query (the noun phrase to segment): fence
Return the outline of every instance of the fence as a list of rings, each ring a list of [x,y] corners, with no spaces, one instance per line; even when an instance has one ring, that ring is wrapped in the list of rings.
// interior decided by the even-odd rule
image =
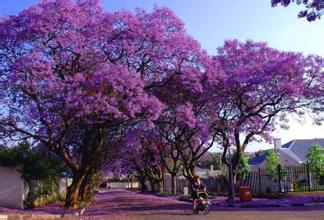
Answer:
[[[315,168],[307,164],[295,166],[278,166],[274,175],[270,175],[265,168],[259,168],[250,172],[246,177],[239,181],[239,185],[250,186],[252,191],[253,195],[268,193],[291,192],[319,191],[324,190],[324,166],[320,166]]]
[[[222,175],[220,175],[220,176],[204,178],[201,178],[201,180],[210,192],[221,194],[227,193],[227,188],[228,186],[227,181],[228,181],[226,177]],[[190,184],[188,180],[185,178],[178,178],[176,181],[176,187],[177,193],[178,193],[182,194],[183,192],[184,187],[186,187],[190,188]]]
[[[250,186],[253,195],[258,195],[268,193],[293,192],[324,191],[324,165],[316,168],[312,167],[307,164],[304,164],[296,166],[278,166],[274,175],[270,175],[265,168],[259,168],[251,171],[243,178],[237,183],[240,186]],[[217,177],[202,178],[202,182],[205,184],[209,191],[214,193],[221,194],[227,193],[228,188],[228,181],[226,176],[215,176]],[[183,193],[183,187],[189,187],[189,182],[185,179],[177,179],[177,193]]]

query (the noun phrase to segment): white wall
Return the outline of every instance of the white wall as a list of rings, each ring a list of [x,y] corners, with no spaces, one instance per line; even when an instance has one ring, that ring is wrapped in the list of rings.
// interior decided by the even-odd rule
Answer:
[[[132,182],[134,183],[128,182],[108,182],[106,186],[108,188],[116,189],[119,188],[124,188],[124,189],[133,187],[134,188],[139,188],[139,183],[137,182]]]
[[[24,200],[27,194],[27,187],[25,187],[24,181],[21,177],[20,171],[19,173],[16,168],[14,168],[0,167],[0,206],[10,207],[17,208],[24,208],[23,203]]]
[[[59,193],[61,197],[61,198],[65,198],[66,196],[68,185],[69,187],[72,183],[72,178],[61,178],[59,182]]]

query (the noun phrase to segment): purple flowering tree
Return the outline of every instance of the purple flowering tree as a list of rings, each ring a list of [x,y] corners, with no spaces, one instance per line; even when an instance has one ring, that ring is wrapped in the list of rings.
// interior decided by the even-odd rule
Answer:
[[[127,174],[133,173],[137,178],[140,182],[142,187],[142,191],[146,190],[145,189],[145,182],[147,179],[150,183],[152,193],[153,192],[163,192],[163,183],[164,165],[158,148],[159,148],[157,140],[157,134],[152,132],[149,125],[142,124],[141,126],[134,129],[127,134],[122,148],[119,152],[120,156],[117,159],[122,165]]]
[[[324,12],[324,1],[322,0],[271,0],[271,4],[273,8],[279,4],[285,7],[286,7],[293,3],[294,2],[299,5],[304,5],[305,7],[305,9],[299,12],[298,17],[301,18],[306,18],[309,22],[314,21],[317,19],[320,19]]]
[[[314,112],[321,112],[323,108],[323,60],[317,56],[304,57],[300,54],[282,52],[272,49],[261,43],[228,41],[213,60],[185,31],[184,24],[169,9],[156,8],[150,13],[140,10],[133,13],[127,11],[107,12],[103,11],[97,0],[62,0],[44,1],[14,16],[4,17],[0,20],[0,128],[1,139],[14,141],[28,139],[38,142],[57,155],[66,163],[73,173],[73,181],[67,192],[66,207],[76,207],[78,200],[89,198],[92,177],[114,158],[118,157],[141,155],[148,160],[136,160],[135,164],[124,167],[137,169],[141,176],[151,178],[152,182],[161,181],[161,169],[172,160],[175,170],[167,169],[174,174],[180,169],[176,161],[180,159],[182,169],[187,178],[191,181],[196,164],[217,140],[224,148],[223,161],[236,167],[239,157],[249,142],[258,137],[267,138],[276,123],[275,117],[284,112],[295,112],[303,107],[311,107]],[[237,148],[232,163],[227,162],[225,155],[230,145]],[[133,143],[125,145],[133,131],[137,131]]]
[[[157,147],[160,157],[161,161],[163,164],[163,166],[167,172],[171,175],[171,191],[172,195],[176,195],[176,175],[181,171],[182,167],[181,155],[178,149],[177,144],[178,143],[169,140],[171,139],[167,136],[163,136],[166,134],[162,132],[164,132],[160,130],[161,133],[159,134],[157,143],[158,143]],[[165,138],[162,137],[167,137]]]
[[[173,179],[181,167],[181,169],[186,178],[190,181],[193,179],[195,167],[198,163],[200,159],[214,144],[216,135],[211,133],[212,124],[207,115],[208,112],[206,108],[209,100],[209,98],[206,94],[207,85],[206,81],[216,82],[220,80],[221,77],[220,72],[216,71],[213,75],[209,69],[209,64],[205,65],[202,72],[192,74],[191,78],[195,80],[195,84],[193,85],[173,86],[174,83],[179,85],[180,79],[177,83],[177,77],[174,77],[173,83],[169,83],[162,92],[167,95],[163,96],[168,98],[168,105],[156,122],[156,128],[162,139],[164,144],[164,151],[170,155],[169,162],[172,162],[170,167],[166,166]],[[168,86],[176,88],[176,92],[168,87]],[[211,76],[214,77],[212,81]],[[170,168],[175,170],[168,169]]]
[[[145,83],[138,73],[123,62],[115,62],[119,50],[123,51],[124,42],[115,39],[126,29],[121,21],[120,17],[126,17],[136,24],[137,17],[124,12],[118,13],[104,13],[95,1],[59,1],[45,1],[22,12],[18,15],[2,18],[0,25],[0,52],[1,106],[4,110],[1,114],[1,125],[5,137],[16,140],[29,138],[41,143],[64,160],[73,173],[73,181],[68,190],[65,207],[75,207],[79,198],[83,198],[82,189],[89,185],[92,174],[100,169],[110,150],[117,145],[125,127],[141,119],[148,120],[153,120],[157,118],[163,106],[156,98],[145,91]],[[129,45],[129,50],[139,51],[142,43],[138,42],[138,47]],[[133,56],[134,62],[138,62],[139,57]],[[130,37],[133,42],[136,35]]]
[[[222,161],[233,170],[234,182],[237,171],[237,167],[240,157],[250,142],[263,140],[270,141],[270,135],[276,125],[287,126],[287,115],[292,114],[297,114],[301,116],[308,111],[322,109],[319,105],[323,105],[323,66],[324,63],[322,58],[315,56],[304,57],[301,53],[283,52],[269,47],[264,43],[257,43],[250,41],[243,43],[235,40],[225,42],[224,46],[218,49],[218,53],[214,58],[218,66],[219,64],[227,77],[218,84],[211,84],[210,95],[215,100],[210,102],[210,119],[215,121],[214,131],[217,135],[219,144],[223,147]],[[227,156],[231,145],[235,149],[230,160]]]
[[[1,93],[2,100],[1,124],[3,136],[14,139],[29,138],[42,143],[61,157],[73,171],[74,181],[69,189],[66,203],[67,207],[75,206],[85,179],[89,182],[85,174],[89,176],[104,163],[111,148],[115,148],[122,139],[126,128],[144,120],[152,123],[168,103],[163,91],[170,88],[173,93],[178,86],[185,88],[199,86],[195,77],[201,72],[203,63],[209,62],[210,58],[200,48],[199,44],[186,34],[183,23],[168,9],[156,8],[151,14],[138,9],[134,14],[127,11],[109,12],[103,11],[96,0],[58,1],[44,1],[22,12],[18,15],[2,18],[0,25]],[[179,95],[186,97],[184,93]]]

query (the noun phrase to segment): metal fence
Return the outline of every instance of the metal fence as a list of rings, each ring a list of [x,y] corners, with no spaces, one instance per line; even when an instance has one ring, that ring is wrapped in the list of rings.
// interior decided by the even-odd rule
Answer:
[[[256,195],[266,193],[293,192],[303,192],[320,191],[324,190],[324,166],[312,167],[306,163],[302,165],[294,166],[278,166],[274,175],[270,175],[265,168],[259,168],[250,172],[246,177],[239,181],[239,186],[251,186],[252,194]]]
[[[251,171],[243,178],[237,182],[237,185],[242,186],[250,186],[253,195],[258,195],[268,193],[293,192],[303,192],[320,191],[324,191],[324,165],[319,167],[312,167],[307,164],[303,164],[296,166],[278,166],[275,172],[271,175],[267,172],[266,168],[261,168],[255,169]],[[218,176],[214,177],[202,178],[202,181],[206,186],[210,192],[221,194],[226,194],[228,189],[228,181],[226,176]],[[177,179],[177,192],[182,193],[184,187],[189,187],[189,182],[185,179]]]

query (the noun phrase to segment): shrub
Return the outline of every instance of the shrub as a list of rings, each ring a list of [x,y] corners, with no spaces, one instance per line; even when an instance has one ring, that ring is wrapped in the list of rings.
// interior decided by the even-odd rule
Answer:
[[[310,167],[312,172],[314,173],[317,178],[319,178],[322,176],[324,176],[324,148],[323,148],[318,144],[314,144],[309,150],[307,154],[307,161]]]
[[[38,204],[49,202],[59,199],[59,182],[61,175],[61,164],[59,160],[52,156],[45,153],[38,149],[32,148],[28,142],[23,142],[13,147],[4,147],[0,148],[0,165],[9,167],[18,166],[22,177],[25,180],[29,187],[29,191],[27,197],[25,201],[25,208],[32,208]]]
[[[281,162],[279,157],[275,152],[273,149],[269,149],[271,150],[268,150],[268,155],[266,159],[266,170],[268,175],[270,179],[276,180],[278,177],[278,166],[281,165]]]
[[[249,174],[250,170],[250,168],[248,162],[249,158],[247,156],[241,155],[238,166],[238,173],[241,179],[243,179]]]

